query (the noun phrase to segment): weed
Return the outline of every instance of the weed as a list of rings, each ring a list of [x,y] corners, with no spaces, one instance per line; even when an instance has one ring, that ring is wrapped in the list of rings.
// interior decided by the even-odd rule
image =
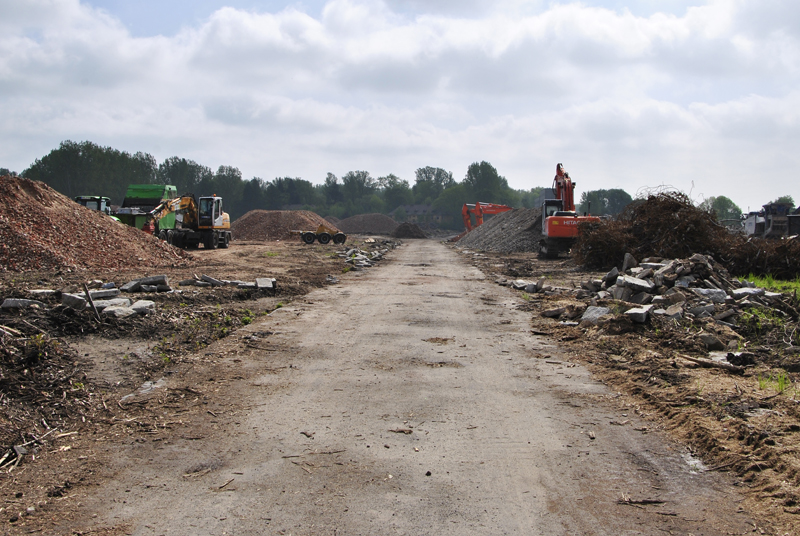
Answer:
[[[75,382],[71,384],[72,389],[75,390],[83,390],[85,389],[85,385],[81,382]]]
[[[270,251],[265,253],[261,256],[270,257],[278,257],[280,254],[278,252],[274,252]]]
[[[777,292],[785,292],[800,291],[800,277],[796,278],[792,281],[775,279],[770,273],[764,276],[757,276],[751,273],[746,279],[752,282],[758,287]]]
[[[762,390],[766,389],[770,382],[772,376],[768,377],[770,378],[764,377],[760,374],[758,374],[757,378],[759,391],[760,390]]]
[[[342,273],[349,273],[347,272],[351,271],[352,267],[348,266],[346,266],[342,268]]]
[[[528,294],[524,292],[521,295],[522,299],[526,301],[530,301],[531,300],[531,296]]]
[[[781,371],[775,376],[771,375],[765,377],[759,374],[757,378],[759,390],[770,388],[774,390],[779,394],[786,392],[791,387],[792,383],[788,375],[785,371]],[[795,387],[795,393],[797,390]]]
[[[756,308],[745,311],[740,318],[740,325],[746,330],[758,336],[764,335],[776,328],[784,328],[786,321],[776,311],[769,309],[759,309]]]

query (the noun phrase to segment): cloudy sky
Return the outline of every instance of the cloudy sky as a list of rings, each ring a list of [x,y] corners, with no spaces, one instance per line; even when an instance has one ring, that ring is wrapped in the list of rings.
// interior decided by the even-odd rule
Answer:
[[[175,154],[208,166],[233,165],[247,178],[300,177],[320,184],[328,171],[340,176],[350,170],[366,170],[376,177],[393,173],[413,183],[414,169],[427,165],[446,168],[460,181],[470,163],[486,159],[517,189],[550,185],[556,164],[562,161],[581,191],[621,187],[633,195],[664,186],[679,188],[696,200],[725,194],[747,211],[787,193],[800,203],[800,3],[795,0],[586,0],[581,2],[532,0],[137,0],[0,0],[0,165],[19,172],[67,139],[150,153],[160,162]]]

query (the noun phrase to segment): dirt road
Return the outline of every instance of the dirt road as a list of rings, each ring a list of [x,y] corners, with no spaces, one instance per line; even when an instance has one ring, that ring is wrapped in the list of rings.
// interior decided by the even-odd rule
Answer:
[[[737,510],[739,498],[720,474],[702,472],[694,461],[617,404],[614,395],[547,342],[531,334],[528,315],[515,309],[519,296],[488,281],[454,251],[434,241],[422,240],[404,244],[379,268],[311,294],[205,349],[202,355],[240,373],[230,381],[216,383],[214,377],[190,392],[209,410],[168,440],[133,442],[120,449],[112,465],[117,477],[82,500],[87,530],[99,533],[153,534],[738,534],[753,531],[746,514]],[[181,379],[167,378],[167,388]]]

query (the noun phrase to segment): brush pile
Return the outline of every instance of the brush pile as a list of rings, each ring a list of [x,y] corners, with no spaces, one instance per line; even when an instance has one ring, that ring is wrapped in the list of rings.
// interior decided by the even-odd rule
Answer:
[[[725,266],[734,275],[769,275],[782,279],[793,279],[800,275],[800,243],[797,239],[775,240],[748,238],[740,234],[731,232],[719,223],[713,213],[696,207],[686,195],[678,192],[668,192],[649,196],[645,201],[631,204],[617,218],[581,226],[581,232],[572,252],[576,262],[588,268],[609,269],[628,253],[637,258],[655,257],[668,258],[689,257],[696,253],[710,255]]]
[[[399,238],[427,238],[427,234],[417,225],[409,222],[404,222],[397,227],[391,234],[392,237]]]

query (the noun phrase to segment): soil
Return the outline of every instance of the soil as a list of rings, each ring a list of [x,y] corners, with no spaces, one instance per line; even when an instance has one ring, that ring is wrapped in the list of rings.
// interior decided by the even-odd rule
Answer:
[[[390,235],[396,238],[427,238],[426,234],[418,225],[408,222],[404,222],[396,227],[395,229]]]
[[[432,240],[409,241],[368,271],[351,269],[333,245],[239,240],[230,249],[193,252],[190,265],[8,273],[0,275],[3,297],[27,297],[31,288],[75,290],[91,280],[121,284],[134,278],[165,273],[179,293],[148,294],[158,305],[154,316],[96,322],[90,313],[73,313],[45,300],[45,309],[0,310],[3,363],[0,433],[0,523],[6,533],[90,534],[281,533],[291,534],[408,532],[479,533],[619,534],[634,527],[643,534],[798,534],[797,451],[800,441],[795,373],[780,369],[793,387],[777,392],[778,369],[787,357],[754,340],[755,363],[742,376],[696,366],[679,355],[708,355],[687,341],[686,333],[663,325],[635,326],[620,320],[595,328],[565,325],[540,313],[557,305],[576,305],[562,296],[526,295],[491,283],[497,278],[547,279],[549,285],[571,288],[604,273],[582,271],[571,260],[543,261],[533,253],[494,253],[448,248]],[[251,281],[258,277],[276,277],[276,293],[229,288],[178,287],[177,281],[205,274],[220,279]],[[393,243],[351,241],[346,248],[392,249]]]
[[[339,221],[338,225],[342,232],[356,234],[378,234],[389,235],[397,228],[398,223],[390,217],[386,215],[378,213],[372,213],[368,214],[362,214],[349,217]]]
[[[336,231],[340,229],[314,212],[302,210],[278,210],[274,211],[254,210],[243,215],[232,223],[231,230],[234,240],[290,240],[299,241],[301,236],[291,231],[316,231],[319,225],[324,225]]]

